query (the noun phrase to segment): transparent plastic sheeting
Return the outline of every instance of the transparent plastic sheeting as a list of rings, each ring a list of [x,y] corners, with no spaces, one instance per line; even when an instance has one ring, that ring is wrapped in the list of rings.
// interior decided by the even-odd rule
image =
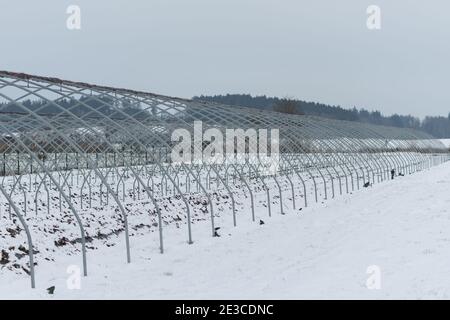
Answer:
[[[28,217],[38,214],[38,209],[49,210],[50,203],[35,202],[28,206],[24,199],[35,199],[49,189],[56,190],[69,209],[79,228],[84,275],[87,275],[86,234],[80,212],[85,209],[73,200],[82,188],[102,192],[114,202],[123,219],[126,242],[126,261],[131,262],[127,214],[123,203],[138,192],[149,200],[147,206],[157,213],[160,250],[164,253],[163,226],[158,199],[170,194],[179,196],[185,203],[188,242],[193,243],[191,208],[187,196],[197,192],[205,197],[210,215],[211,235],[215,236],[215,213],[211,195],[219,192],[227,194],[232,200],[230,215],[237,226],[235,200],[238,184],[248,192],[248,205],[255,221],[255,194],[261,189],[266,196],[268,214],[283,213],[285,206],[306,207],[312,202],[320,201],[388,180],[394,176],[410,174],[449,160],[449,150],[438,140],[425,133],[419,131],[300,115],[292,115],[262,110],[181,99],[131,90],[107,87],[24,74],[0,71],[0,143],[1,205],[8,205],[9,219],[18,219],[26,233],[29,249],[33,246]],[[173,162],[172,151],[177,142],[172,139],[173,131],[181,129],[191,133],[190,139],[195,140],[195,123],[201,123],[203,131],[212,128],[226,136],[227,129],[278,131],[276,164],[260,161],[259,155],[232,154],[241,161],[195,161]],[[36,285],[32,250],[28,250],[32,288]],[[190,152],[203,154],[207,144],[192,142]],[[274,208],[270,198],[275,195],[279,197],[280,208]],[[133,185],[131,194],[122,190],[127,182]],[[302,203],[294,203],[300,194]],[[286,192],[292,195],[286,200]],[[90,197],[92,193],[80,195]]]

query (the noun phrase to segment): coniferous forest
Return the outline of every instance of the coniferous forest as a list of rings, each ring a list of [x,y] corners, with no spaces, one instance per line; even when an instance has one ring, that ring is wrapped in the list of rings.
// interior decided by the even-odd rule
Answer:
[[[313,102],[308,102],[299,100],[283,99],[275,97],[259,96],[254,96],[247,94],[229,94],[225,95],[203,96],[197,96],[192,99],[220,103],[224,104],[249,107],[294,114],[312,115],[325,117],[333,119],[353,121],[404,128],[411,128],[420,130],[428,133],[437,138],[450,138],[450,112],[447,117],[443,116],[428,116],[423,119],[410,115],[403,115],[395,114],[387,116],[378,111],[370,111],[354,107],[353,109],[346,109],[339,106],[329,105]]]

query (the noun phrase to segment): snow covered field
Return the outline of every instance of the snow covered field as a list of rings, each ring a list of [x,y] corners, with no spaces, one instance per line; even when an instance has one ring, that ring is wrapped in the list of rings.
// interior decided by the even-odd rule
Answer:
[[[30,289],[29,278],[22,273],[0,270],[0,299],[26,298],[67,299],[217,299],[242,299],[355,298],[359,299],[384,298],[407,298],[411,299],[450,298],[450,192],[450,162],[426,171],[403,177],[317,204],[302,210],[286,210],[286,216],[275,212],[270,219],[262,206],[257,213],[257,223],[252,223],[249,213],[238,213],[238,227],[234,228],[229,216],[217,220],[221,237],[215,238],[210,237],[210,225],[206,220],[193,223],[194,245],[187,244],[186,226],[173,227],[166,232],[171,234],[165,240],[165,254],[159,254],[157,232],[136,232],[131,239],[132,264],[125,264],[124,238],[120,235],[108,240],[114,244],[88,251],[88,277],[81,279],[81,290],[69,290],[67,286],[67,268],[73,265],[81,267],[80,254],[68,255],[64,250],[55,252],[55,262],[41,259],[36,270],[37,289]],[[376,265],[381,271],[381,290],[368,290],[366,282],[371,275],[366,272],[369,266]],[[52,286],[56,287],[54,295],[49,295],[45,289]],[[265,224],[259,224],[260,218]]]

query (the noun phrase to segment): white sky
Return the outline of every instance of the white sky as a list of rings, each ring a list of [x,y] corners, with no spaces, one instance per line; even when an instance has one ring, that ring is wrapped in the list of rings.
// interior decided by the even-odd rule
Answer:
[[[129,88],[188,98],[200,94],[244,93],[286,96],[349,107],[355,106],[381,110],[384,114],[447,115],[450,111],[450,2],[446,0],[419,1],[415,0],[188,0],[43,0],[35,1],[13,0],[0,0],[0,69],[59,77],[68,79]],[[372,32],[366,28],[366,8],[372,4],[380,5],[382,12],[382,30]],[[71,3],[81,7],[81,31],[71,31],[66,28],[66,9]]]

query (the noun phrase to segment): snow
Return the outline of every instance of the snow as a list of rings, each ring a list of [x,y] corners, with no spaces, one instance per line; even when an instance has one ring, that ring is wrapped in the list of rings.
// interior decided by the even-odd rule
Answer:
[[[440,139],[440,140],[446,147],[450,148],[450,139]]]
[[[431,169],[388,181],[316,204],[311,199],[309,208],[293,210],[289,201],[285,200],[285,215],[279,214],[278,206],[274,203],[272,217],[268,216],[262,200],[258,200],[257,221],[253,222],[243,194],[236,198],[238,204],[237,227],[233,227],[231,213],[223,213],[216,221],[221,237],[211,238],[211,226],[206,215],[192,224],[194,244],[187,244],[187,229],[185,224],[170,224],[165,229],[165,254],[159,254],[157,232],[149,232],[147,228],[133,232],[131,239],[132,263],[126,264],[123,232],[106,240],[94,242],[95,249],[88,250],[88,277],[81,278],[81,290],[69,290],[67,284],[67,267],[74,265],[81,266],[80,246],[56,249],[51,256],[55,261],[40,259],[36,271],[37,289],[30,289],[29,278],[22,272],[13,272],[5,268],[0,270],[0,299],[279,299],[329,299],[333,298],[380,299],[450,299],[450,280],[448,276],[450,249],[450,162]],[[369,290],[366,285],[368,266],[379,266],[381,273],[381,290]],[[137,214],[130,219],[132,227],[142,223],[143,218]],[[228,200],[218,196],[216,201],[229,210]],[[42,252],[44,244],[53,242],[36,239]],[[55,295],[49,295],[45,289],[56,286]],[[109,247],[102,245],[108,242],[115,245]]]

